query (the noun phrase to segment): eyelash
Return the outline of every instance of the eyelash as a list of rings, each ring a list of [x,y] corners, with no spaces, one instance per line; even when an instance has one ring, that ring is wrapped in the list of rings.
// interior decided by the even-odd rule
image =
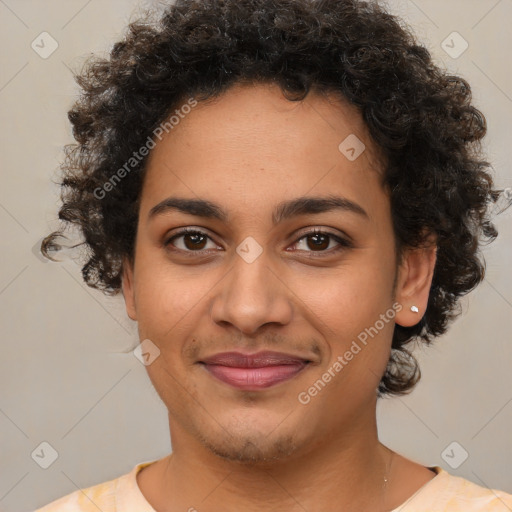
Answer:
[[[319,229],[314,229],[303,234],[293,243],[293,247],[302,240],[311,236],[320,235],[328,236],[339,244],[339,246],[333,249],[316,251],[305,251],[311,253],[312,257],[323,257],[324,254],[331,255],[345,249],[354,247],[350,241],[330,232]],[[211,240],[207,233],[197,229],[185,228],[174,234],[164,242],[164,247],[168,248],[173,245],[172,242],[176,239],[188,235],[202,235]],[[179,252],[188,256],[195,256],[202,253],[208,252],[210,250],[186,250],[174,248],[170,251]]]

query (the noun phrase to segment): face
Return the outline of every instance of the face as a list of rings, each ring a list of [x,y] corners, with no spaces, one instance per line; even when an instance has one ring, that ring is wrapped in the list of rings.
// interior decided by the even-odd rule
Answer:
[[[149,339],[161,353],[146,369],[153,384],[169,411],[171,431],[182,431],[215,454],[228,459],[254,462],[289,457],[313,448],[318,441],[339,432],[354,433],[375,414],[376,390],[389,357],[394,321],[412,325],[415,321],[404,312],[409,300],[420,307],[427,302],[429,278],[428,259],[411,256],[398,266],[388,194],[381,184],[382,166],[359,113],[345,102],[310,93],[304,102],[288,102],[276,86],[260,85],[234,86],[213,102],[199,103],[152,149],[143,186],[133,268],[125,263],[123,289],[129,316],[137,321],[141,340]],[[261,351],[278,352],[286,356],[264,356],[240,367]],[[238,357],[214,357],[225,352],[239,352]]]

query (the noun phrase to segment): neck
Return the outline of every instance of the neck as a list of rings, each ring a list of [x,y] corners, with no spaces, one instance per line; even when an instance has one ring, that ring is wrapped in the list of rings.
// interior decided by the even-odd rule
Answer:
[[[228,512],[243,510],[249,512],[274,510],[278,507],[292,512],[308,510],[343,510],[348,512],[364,510],[385,511],[387,486],[385,480],[389,467],[391,452],[378,441],[376,422],[372,421],[341,435],[314,440],[307,447],[300,449],[282,459],[252,464],[226,460],[213,453],[179,425],[170,420],[173,453],[159,462],[158,475],[151,479],[156,483],[152,487],[139,485],[151,505],[159,512],[174,510],[206,511],[223,510]]]

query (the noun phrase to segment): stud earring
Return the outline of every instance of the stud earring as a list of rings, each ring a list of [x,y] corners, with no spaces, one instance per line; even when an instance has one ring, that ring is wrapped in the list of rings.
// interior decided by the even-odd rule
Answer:
[[[415,313],[418,313],[419,311],[418,307],[414,305],[410,307],[410,310]]]

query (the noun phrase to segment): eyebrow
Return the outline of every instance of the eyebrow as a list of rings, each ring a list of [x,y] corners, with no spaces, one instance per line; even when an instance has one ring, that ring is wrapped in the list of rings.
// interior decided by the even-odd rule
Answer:
[[[272,222],[275,225],[287,219],[301,215],[312,214],[317,214],[336,210],[340,210],[357,214],[366,219],[370,219],[368,213],[358,204],[346,198],[335,196],[319,197],[303,196],[290,200],[284,201],[278,204],[272,215]],[[228,222],[229,216],[227,212],[219,205],[207,200],[199,199],[193,199],[174,197],[169,197],[160,202],[151,209],[148,215],[148,221],[159,215],[167,213],[170,211],[176,211],[195,216],[210,219],[216,219],[223,222]]]

